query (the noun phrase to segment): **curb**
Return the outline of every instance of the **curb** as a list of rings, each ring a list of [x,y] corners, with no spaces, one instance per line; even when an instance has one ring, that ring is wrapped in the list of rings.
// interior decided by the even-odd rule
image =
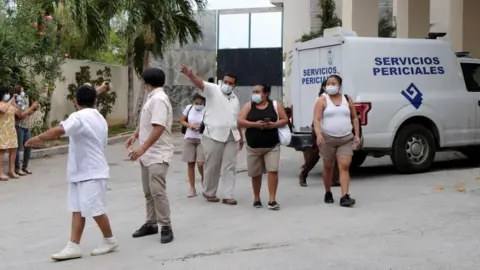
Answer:
[[[57,155],[66,154],[68,153],[68,144],[64,145],[52,147],[41,149],[34,149],[32,150],[30,159],[37,159],[49,157]],[[122,143],[131,136],[132,133],[126,133],[117,136],[111,137],[108,140],[108,145],[116,144],[118,143]],[[181,154],[184,152],[181,150],[175,149],[173,154]],[[4,159],[4,161],[8,161],[8,154],[5,154]],[[23,150],[20,154],[20,156],[23,160]]]
[[[35,159],[47,157],[57,155],[64,154],[68,153],[68,143],[67,145],[57,146],[48,148],[40,149],[36,149],[32,150],[30,159]],[[110,137],[108,140],[108,145],[115,144],[120,142],[124,142],[127,138],[131,136],[132,133],[126,133],[128,134],[117,135],[119,136]],[[22,157],[23,155],[23,151],[21,155]]]

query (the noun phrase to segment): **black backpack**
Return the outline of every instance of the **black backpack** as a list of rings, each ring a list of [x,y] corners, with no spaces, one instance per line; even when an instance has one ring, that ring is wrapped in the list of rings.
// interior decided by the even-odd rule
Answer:
[[[314,128],[313,121],[312,124],[312,139],[315,145],[315,143],[317,138]],[[360,137],[362,137],[362,127],[360,123],[359,125],[359,129]],[[347,102],[350,102],[350,97],[348,95],[344,94],[345,98],[346,98]],[[352,126],[352,134],[354,134],[354,129]],[[357,118],[360,114],[359,111],[358,113],[357,111]],[[353,122],[352,125],[353,127]]]

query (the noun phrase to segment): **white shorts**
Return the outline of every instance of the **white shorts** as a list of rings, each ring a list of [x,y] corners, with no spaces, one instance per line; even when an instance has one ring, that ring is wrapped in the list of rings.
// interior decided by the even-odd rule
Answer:
[[[68,210],[71,212],[80,212],[83,217],[94,217],[99,216],[105,214],[106,200],[107,183],[107,179],[94,179],[78,182],[74,182],[69,184],[68,195]]]

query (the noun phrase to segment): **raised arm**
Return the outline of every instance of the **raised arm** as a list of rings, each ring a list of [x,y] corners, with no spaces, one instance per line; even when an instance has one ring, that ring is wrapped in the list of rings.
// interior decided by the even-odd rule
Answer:
[[[11,107],[9,106],[14,106],[10,103],[12,102],[7,102],[5,103],[0,103],[0,112],[1,114],[5,114],[8,110]]]
[[[23,119],[31,115],[39,108],[39,104],[36,102],[26,110],[24,111],[22,111],[19,109],[16,110],[16,116],[21,119]]]
[[[188,77],[191,82],[197,87],[203,91],[204,91],[205,87],[205,84],[203,80],[195,74],[193,72],[191,68],[186,65],[182,65],[181,68],[181,72],[187,77]]]
[[[109,87],[109,83],[110,83],[109,81],[105,81],[101,84],[103,85],[97,86],[95,87],[96,93],[97,91],[97,96],[101,95],[102,94],[107,91],[108,91]],[[86,85],[92,86],[92,84],[88,83],[83,84]]]

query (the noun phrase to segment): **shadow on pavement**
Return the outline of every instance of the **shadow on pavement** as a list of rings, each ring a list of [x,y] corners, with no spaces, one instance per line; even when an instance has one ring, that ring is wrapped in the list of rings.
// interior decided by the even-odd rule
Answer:
[[[351,177],[353,181],[362,180],[369,180],[373,178],[391,175],[399,175],[396,171],[392,164],[383,164],[381,165],[368,165],[357,168],[351,171]],[[459,159],[436,161],[432,166],[431,170],[428,172],[457,170],[478,168],[479,164],[475,165],[470,162],[464,158]],[[318,164],[316,168],[311,172],[309,178],[315,179],[316,178],[321,177],[322,173],[321,172],[321,164]],[[298,169],[297,176],[300,171],[300,169]]]
[[[381,165],[379,166],[363,166],[352,171],[351,172],[351,176],[353,180],[362,179],[371,179],[371,177],[390,175],[398,174],[392,165]],[[474,165],[466,159],[457,159],[455,160],[439,161],[434,163],[430,171],[428,172],[443,171],[455,170],[466,169],[470,169],[478,167],[478,165]]]

